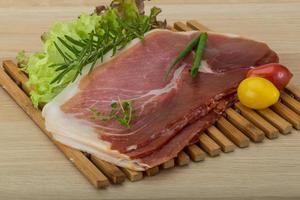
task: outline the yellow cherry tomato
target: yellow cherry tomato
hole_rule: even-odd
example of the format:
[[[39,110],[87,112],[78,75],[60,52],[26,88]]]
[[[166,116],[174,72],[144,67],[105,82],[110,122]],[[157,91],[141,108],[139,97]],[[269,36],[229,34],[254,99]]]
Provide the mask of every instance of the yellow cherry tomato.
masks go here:
[[[245,79],[240,83],[240,84],[237,91],[238,97],[241,103],[246,106],[253,109],[264,109],[274,104],[278,101],[280,94],[278,90],[269,80],[259,77],[250,77]]]

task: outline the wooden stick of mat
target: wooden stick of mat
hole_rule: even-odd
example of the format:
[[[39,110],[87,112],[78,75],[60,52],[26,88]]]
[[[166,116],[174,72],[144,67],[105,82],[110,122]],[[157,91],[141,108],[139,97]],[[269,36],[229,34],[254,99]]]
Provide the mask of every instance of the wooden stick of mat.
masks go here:
[[[300,102],[298,101],[294,98],[286,93],[287,92],[282,91],[281,94],[281,99],[282,103],[289,107],[291,109],[296,113],[299,115],[300,115]]]
[[[267,121],[259,115],[254,111],[244,106],[240,103],[239,102],[235,104],[235,108],[239,110],[244,117],[246,118],[262,130],[263,130],[266,136],[270,139],[278,138],[279,134],[279,130],[273,126]]]
[[[175,165],[175,160],[174,159],[170,159],[170,160],[164,163],[160,166],[162,169],[169,169],[174,167]]]
[[[191,20],[187,21],[187,26],[191,28],[193,30],[206,31],[210,31],[210,29],[202,24],[201,25],[198,21],[194,20]]]
[[[203,150],[201,148],[196,145],[188,145],[184,150],[188,155],[191,159],[192,161],[196,162],[204,160],[206,155],[205,154]]]
[[[278,102],[272,106],[272,108],[273,110],[284,118],[292,124],[295,129],[299,130],[300,128],[300,115],[299,115],[280,102]]]
[[[174,167],[175,166],[175,162],[174,158],[172,159],[171,159],[166,162],[162,164],[161,163],[161,168],[165,169]]]
[[[152,168],[151,168],[145,171],[145,174],[148,176],[153,176],[159,173],[159,167],[157,166]]]
[[[182,22],[175,22],[174,24],[174,28],[179,31],[189,31],[193,30],[193,29],[189,27],[185,24]]]
[[[274,126],[279,129],[279,130],[282,134],[286,134],[290,133],[292,129],[292,125],[284,119],[282,118],[276,113],[269,108],[261,110],[257,110],[257,114],[258,113]]]
[[[190,158],[191,158],[192,161],[196,162],[203,161],[205,159],[206,155],[204,151],[195,144],[191,144],[193,145],[188,145],[186,148],[186,152],[188,153]]]
[[[250,142],[249,143],[249,139],[238,129],[229,122],[223,117],[221,117],[217,122],[216,124],[219,129],[234,143],[239,147],[242,148],[248,147]]]
[[[31,90],[26,84],[28,80],[28,78],[18,67],[10,60],[8,60],[3,62],[3,66],[5,70],[17,84],[21,86],[21,88],[26,92],[24,93],[29,94]]]
[[[199,141],[200,147],[204,149],[209,155],[213,157],[218,156],[221,152],[221,147],[212,139],[205,133],[201,133],[199,136]]]
[[[116,184],[120,184],[124,182],[126,177],[125,175],[119,168],[112,164],[102,160],[92,155],[91,156],[91,160],[105,175],[109,178],[112,183]]]
[[[83,174],[87,177],[87,178],[96,188],[100,188],[108,186],[109,182],[107,178],[87,159],[83,153],[77,150],[68,147],[52,139],[52,134],[46,130],[44,125],[44,121],[39,110],[33,108],[32,104],[30,100],[27,96],[15,83],[4,71],[3,69],[0,69],[0,83],[2,86],[8,93],[17,103],[31,118],[43,131],[53,142],[65,155],[79,170]]]
[[[209,127],[206,131],[207,135],[211,137],[221,148],[224,153],[225,151],[225,153],[234,151],[236,146],[218,129],[213,125],[214,126]]]
[[[294,85],[292,84],[290,84],[284,89],[291,94],[299,101],[300,101],[300,89]]]
[[[143,173],[139,171],[135,171],[125,168],[121,168],[121,169],[126,175],[129,180],[133,182],[138,181],[143,179]]]
[[[232,108],[228,108],[225,112],[227,115],[228,120],[233,124],[247,135],[251,140],[255,142],[259,142],[263,141],[265,137],[264,132],[259,129],[249,121],[234,110]]]
[[[183,151],[181,151],[175,159],[175,163],[179,166],[184,166],[189,164],[190,160],[189,156]]]

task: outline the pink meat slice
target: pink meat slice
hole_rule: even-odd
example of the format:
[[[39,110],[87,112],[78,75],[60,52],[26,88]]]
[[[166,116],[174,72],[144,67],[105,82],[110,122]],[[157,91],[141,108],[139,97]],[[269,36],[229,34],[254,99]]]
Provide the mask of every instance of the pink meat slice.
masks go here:
[[[166,127],[166,131],[159,134],[157,137],[153,138],[151,142],[144,146],[142,146],[126,154],[133,158],[139,158],[150,154],[157,149],[161,148],[164,145],[172,138],[176,136],[184,126],[192,124],[215,108],[224,97],[234,93],[235,92],[235,88],[240,81],[244,78],[246,70],[244,69],[237,70],[231,70],[230,73],[200,73],[198,79],[192,80],[187,69],[185,73],[186,80],[176,93],[176,97],[166,105],[160,108],[161,113],[153,125],[159,127],[164,119],[174,119],[174,121]],[[186,108],[187,106],[189,110],[187,113]],[[186,113],[182,115],[177,113]],[[222,85],[220,82],[222,79]],[[197,107],[192,105],[198,105]],[[193,87],[189,86],[193,85]]]
[[[215,111],[227,97],[233,95],[239,82],[243,79],[248,69],[265,63],[278,62],[278,56],[266,44],[243,38],[213,33],[209,33],[202,65],[203,69],[196,78],[192,79],[189,74],[192,61],[192,54],[178,65],[175,71],[165,80],[164,75],[170,64],[184,47],[194,38],[198,36],[200,32],[193,32],[184,34],[161,30],[157,30],[146,35],[145,39],[120,54],[113,59],[96,68],[93,72],[81,79],[78,92],[60,107],[62,111],[94,124],[94,129],[99,135],[99,139],[109,142],[112,149],[129,156],[133,159],[139,158],[150,167],[159,164],[176,155],[200,131],[217,119],[218,115]],[[104,113],[109,113],[111,109],[111,103],[119,99],[124,100],[131,100],[133,104],[134,116],[129,128],[124,127],[114,120],[104,121],[91,119],[92,115],[88,108],[93,107]],[[232,102],[235,98],[230,98],[226,103],[226,105]]]
[[[145,157],[141,158],[142,162],[143,163],[149,166],[156,166],[169,160],[177,156],[178,153],[185,147],[186,147],[189,142],[192,141],[195,136],[199,135],[199,132],[207,128],[215,122],[226,108],[230,106],[235,100],[236,95],[232,94],[223,99],[219,101],[217,106],[203,117],[191,124],[185,127],[171,140],[164,147],[157,150]]]

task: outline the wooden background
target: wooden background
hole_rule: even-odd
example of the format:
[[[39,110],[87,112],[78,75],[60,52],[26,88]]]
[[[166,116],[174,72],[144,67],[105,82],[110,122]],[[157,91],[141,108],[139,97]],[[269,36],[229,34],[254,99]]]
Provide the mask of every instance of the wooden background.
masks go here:
[[[134,183],[126,182],[120,186],[113,186],[103,190],[95,190],[90,184],[56,148],[1,88],[0,91],[0,199],[148,199],[152,198],[163,199],[177,198],[182,199],[238,199],[242,198],[255,199],[300,199],[300,132],[295,132],[288,136],[284,136],[272,141],[267,139],[261,144],[252,144],[246,149],[237,149],[234,153],[224,154],[217,158],[209,159],[202,163],[193,163],[186,167],[165,171],[154,177],[149,177],[139,182]],[[247,0],[243,1],[231,0],[155,0],[146,5],[157,5],[163,9],[163,18],[167,18],[169,22],[191,19],[199,19],[210,28],[220,32],[230,32],[265,41],[275,50],[279,53],[282,63],[290,67],[295,76],[293,82],[300,87],[300,1],[294,0]],[[18,51],[24,49],[30,52],[38,51],[41,47],[39,38],[42,32],[47,30],[51,23],[55,20],[67,20],[76,17],[80,12],[91,12],[96,4],[108,4],[110,1],[94,0],[0,0],[0,60],[14,57]]]

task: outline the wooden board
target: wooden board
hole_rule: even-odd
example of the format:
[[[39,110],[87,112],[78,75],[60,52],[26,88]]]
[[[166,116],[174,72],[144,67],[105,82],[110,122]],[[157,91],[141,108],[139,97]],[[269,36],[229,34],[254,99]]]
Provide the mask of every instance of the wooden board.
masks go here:
[[[44,123],[40,110],[34,109],[28,96],[30,89],[26,84],[28,78],[13,62],[8,60],[3,62],[3,69],[0,69],[0,84],[16,102],[30,117],[77,168],[96,188],[108,187],[109,183],[118,184],[123,183],[126,177],[131,181],[137,181],[143,179],[144,176],[153,176],[159,173],[160,170],[169,169],[175,166],[181,166],[188,165],[190,161],[198,162],[204,160],[207,155],[212,157],[221,155],[221,152],[232,152],[237,146],[241,148],[248,147],[250,140],[254,142],[260,142],[264,140],[265,136],[270,139],[278,138],[279,133],[286,134],[291,132],[292,127],[299,129],[300,119],[299,113],[300,95],[298,88],[291,85],[283,92],[281,97],[282,101],[272,107],[272,108],[260,111],[256,111],[246,108],[238,103],[233,107],[225,111],[226,115],[216,122],[217,123],[199,135],[199,142],[195,144],[188,146],[173,159],[159,166],[150,169],[143,173],[130,170],[118,167],[97,158],[61,144],[53,140],[51,134],[45,130]],[[179,31],[185,31],[194,30],[207,31],[208,28],[194,20],[185,23],[181,22],[176,22],[172,29]]]

